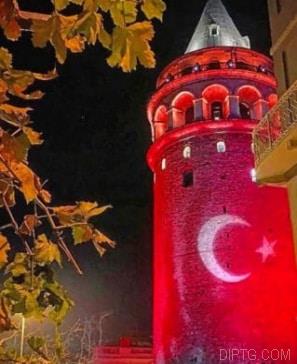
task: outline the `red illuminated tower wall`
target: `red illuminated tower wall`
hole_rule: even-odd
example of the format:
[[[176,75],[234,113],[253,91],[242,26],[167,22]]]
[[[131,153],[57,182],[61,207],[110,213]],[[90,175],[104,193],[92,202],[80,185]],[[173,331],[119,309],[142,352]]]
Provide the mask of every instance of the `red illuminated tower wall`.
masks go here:
[[[216,47],[189,53],[170,64],[159,77],[156,91],[148,104],[148,115],[152,128],[154,142],[148,153],[148,162],[154,174],[154,347],[156,364],[171,363],[297,363],[297,300],[296,274],[286,189],[271,187],[259,187],[254,181],[254,167],[251,134],[254,127],[261,118],[277,101],[275,90],[276,84],[270,59],[249,49],[228,47]],[[242,350],[238,356],[231,357],[228,349]],[[284,353],[290,350],[290,362]]]

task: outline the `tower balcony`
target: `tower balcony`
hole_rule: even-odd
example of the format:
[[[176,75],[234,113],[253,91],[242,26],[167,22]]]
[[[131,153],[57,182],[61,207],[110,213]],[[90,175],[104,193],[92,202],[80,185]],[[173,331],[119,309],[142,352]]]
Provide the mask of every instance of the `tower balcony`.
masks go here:
[[[256,165],[257,178],[258,182],[263,184],[267,183],[272,184],[287,184],[293,177],[297,176],[297,80],[286,93],[281,98],[277,104],[267,113],[254,130],[253,137]]]
[[[231,71],[231,75],[240,70],[241,76],[243,71],[247,72],[248,76],[251,72],[254,78],[256,74],[266,77],[273,76],[273,67],[271,59],[257,52],[248,49],[236,47],[220,46],[222,47],[212,47],[188,53],[169,64],[161,73],[157,81],[157,89],[159,89],[175,80],[180,80],[190,75],[208,74],[210,76],[218,72],[221,73],[228,70]],[[230,72],[226,74],[230,77]]]

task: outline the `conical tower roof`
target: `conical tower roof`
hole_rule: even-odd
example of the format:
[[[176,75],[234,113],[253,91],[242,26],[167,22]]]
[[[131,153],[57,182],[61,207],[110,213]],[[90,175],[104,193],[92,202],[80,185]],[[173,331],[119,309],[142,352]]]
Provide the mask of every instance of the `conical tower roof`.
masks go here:
[[[208,0],[196,29],[185,53],[187,53],[208,47],[223,46],[237,46],[239,47],[250,48],[250,39],[246,36],[242,36],[228,13],[221,0]]]

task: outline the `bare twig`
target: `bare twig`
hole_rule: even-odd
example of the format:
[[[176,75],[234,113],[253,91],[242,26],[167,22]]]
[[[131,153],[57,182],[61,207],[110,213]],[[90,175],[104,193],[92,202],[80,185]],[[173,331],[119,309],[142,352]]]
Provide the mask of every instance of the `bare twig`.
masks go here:
[[[52,216],[47,207],[39,198],[36,198],[36,204],[44,211],[47,216],[48,221],[51,227],[55,233],[58,243],[61,248],[65,253],[68,259],[74,266],[79,274],[83,274],[83,273],[75,259],[70,251],[67,246],[60,234],[61,228],[59,229],[55,223]]]
[[[16,235],[18,235],[22,242],[26,250],[26,251],[29,255],[33,255],[33,253],[28,243],[21,233],[19,231],[19,227],[6,200],[5,194],[3,194],[2,197],[4,206],[12,222]]]

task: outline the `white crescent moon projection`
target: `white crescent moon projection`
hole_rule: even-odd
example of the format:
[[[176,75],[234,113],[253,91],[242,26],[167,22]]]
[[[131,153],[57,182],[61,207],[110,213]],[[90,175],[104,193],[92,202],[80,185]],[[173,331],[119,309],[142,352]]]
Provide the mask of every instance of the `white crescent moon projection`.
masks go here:
[[[214,276],[222,281],[229,283],[237,283],[245,280],[250,277],[251,273],[240,275],[236,275],[228,272],[220,265],[215,256],[214,251],[214,245],[216,236],[219,231],[223,229],[226,225],[235,224],[243,226],[250,226],[250,224],[244,220],[239,217],[234,215],[224,214],[212,218],[207,221],[203,226],[200,231],[198,238],[198,242],[197,246],[199,254],[207,270]]]

